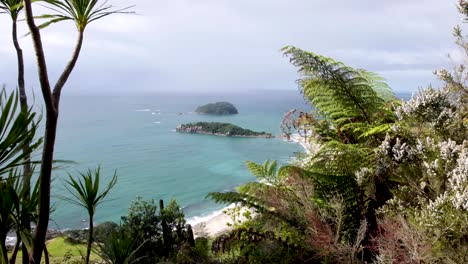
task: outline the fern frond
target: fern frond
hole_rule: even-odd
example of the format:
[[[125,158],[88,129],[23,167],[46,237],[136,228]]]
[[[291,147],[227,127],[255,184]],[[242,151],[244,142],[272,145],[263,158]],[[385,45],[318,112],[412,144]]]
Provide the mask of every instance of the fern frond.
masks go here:
[[[302,50],[294,47],[289,46],[282,49],[283,53],[289,57],[292,64],[297,67],[302,78],[297,81],[304,95],[323,116],[323,117],[331,120],[336,127],[342,127],[347,125],[346,129],[352,132],[355,124],[365,123],[371,124],[378,115],[385,102],[393,97],[391,90],[381,77],[376,74],[347,66],[341,62],[336,61],[330,58]]]
[[[387,102],[390,101],[395,100],[396,98],[392,90],[388,84],[386,83],[384,78],[375,73],[360,69],[359,72],[362,75],[360,76],[366,79],[366,80],[380,98]]]
[[[310,169],[316,173],[332,175],[354,177],[354,173],[360,168],[372,165],[373,150],[364,148],[360,145],[346,144],[336,141],[331,141],[326,143],[312,160]]]

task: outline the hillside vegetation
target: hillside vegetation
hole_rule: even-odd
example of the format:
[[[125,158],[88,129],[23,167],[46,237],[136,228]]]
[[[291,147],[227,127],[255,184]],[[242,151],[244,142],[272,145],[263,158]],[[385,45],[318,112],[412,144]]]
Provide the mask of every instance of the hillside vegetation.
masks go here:
[[[197,113],[203,114],[222,115],[229,115],[238,114],[238,111],[234,105],[228,102],[217,102],[215,103],[211,103],[206,105],[200,106],[194,111]]]
[[[229,123],[211,122],[199,122],[186,124],[181,125],[176,128],[176,131],[181,132],[193,133],[206,134],[218,135],[236,137],[236,136],[241,137],[272,137],[272,135],[268,133],[264,132],[257,132],[247,129],[242,128],[238,126]]]

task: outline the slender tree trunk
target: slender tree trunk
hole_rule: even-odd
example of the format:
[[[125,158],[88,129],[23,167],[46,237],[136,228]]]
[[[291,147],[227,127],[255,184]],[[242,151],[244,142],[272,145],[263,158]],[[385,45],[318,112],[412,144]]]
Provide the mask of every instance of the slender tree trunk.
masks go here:
[[[50,262],[49,253],[47,247],[48,246],[44,244],[44,256],[45,264],[49,264]]]
[[[6,239],[6,235],[4,235],[2,234],[0,238],[0,249],[2,252],[2,259],[0,259],[0,263],[4,263],[7,264],[8,262],[8,258],[6,244],[5,245]]]
[[[50,194],[52,165],[57,126],[59,110],[59,104],[61,92],[64,85],[68,79],[76,63],[81,49],[83,38],[83,30],[79,31],[78,41],[72,57],[56,84],[52,93],[50,84],[48,74],[44,51],[42,44],[41,35],[39,30],[35,23],[31,4],[31,0],[24,0],[24,5],[26,13],[26,20],[31,33],[38,66],[38,74],[46,110],[46,118],[43,153],[39,181],[40,185],[39,190],[39,215],[33,243],[33,251],[30,257],[29,263],[40,263],[41,258],[44,248],[50,213]]]
[[[87,247],[86,264],[89,264],[90,258],[91,250],[93,239],[93,226],[94,228],[93,221],[94,221],[93,218],[94,218],[91,214],[89,220],[90,221],[89,226],[89,230],[88,243]]]
[[[84,37],[84,32],[85,31],[82,30],[78,31],[78,37],[77,41],[72,57],[65,68],[54,87],[53,94],[53,99],[58,110],[59,103],[61,95],[62,90],[64,86],[75,66],[79,56],[81,50]]]
[[[171,231],[168,226],[166,219],[165,219],[163,211],[164,211],[164,202],[162,199],[159,201],[160,209],[160,213],[162,229],[163,234],[164,252],[164,256],[167,257],[169,256],[172,249],[172,243],[173,245],[171,234],[172,236]]]
[[[34,16],[31,5],[32,0],[24,0],[24,6],[26,14],[26,20],[33,40],[33,44],[37,62],[38,70],[38,75],[45,105],[46,110],[52,112],[56,111],[52,96],[50,83],[49,80],[47,66],[43,47],[40,32],[34,21]]]
[[[8,263],[12,264],[15,264],[16,262],[17,254],[19,250],[21,241],[19,234],[18,232],[16,235],[17,236],[17,240],[13,249],[13,250],[12,254],[10,258],[10,262]]]
[[[28,109],[27,97],[26,95],[24,77],[24,65],[23,52],[19,44],[17,34],[17,23],[16,19],[13,19],[12,26],[12,38],[15,49],[17,54],[18,70],[18,87],[20,95],[20,103],[22,111],[24,111]]]
[[[24,113],[28,111],[29,105],[28,107],[27,97],[25,89],[24,74],[24,65],[23,52],[19,44],[17,34],[17,18],[13,18],[12,25],[12,37],[14,46],[17,54],[18,74],[18,87],[20,96],[20,100],[21,110]],[[23,174],[23,195],[22,199],[27,202],[30,198],[30,189],[32,172],[30,160],[30,156],[29,154],[24,157]],[[30,220],[27,213],[22,208],[20,224],[27,230],[30,231],[31,227]],[[22,248],[23,258],[23,264],[28,264],[28,252],[23,242]],[[30,153],[30,145],[28,142],[23,148],[23,153]]]
[[[44,144],[41,169],[39,181],[40,181],[39,196],[39,213],[38,220],[35,232],[33,247],[32,258],[30,258],[30,263],[40,263],[41,258],[45,243],[49,220],[50,212],[50,194],[51,178],[53,155],[56,136],[56,132],[58,116],[58,112],[48,110],[47,115],[45,129]]]

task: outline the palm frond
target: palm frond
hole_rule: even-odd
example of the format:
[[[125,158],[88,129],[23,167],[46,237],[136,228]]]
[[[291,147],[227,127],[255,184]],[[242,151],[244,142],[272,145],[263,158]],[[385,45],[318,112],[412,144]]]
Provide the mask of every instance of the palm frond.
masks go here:
[[[33,112],[31,108],[24,112],[20,110],[19,101],[19,97],[17,92],[13,92],[8,96],[6,92],[4,87],[0,92],[0,171],[0,175],[6,173],[10,170],[23,164],[24,157],[31,154],[34,150],[38,148],[43,140],[35,138],[38,125],[36,113]],[[30,144],[30,152],[24,152],[23,149],[26,144]]]
[[[0,0],[0,13],[3,13],[10,14],[10,15],[15,21],[18,17],[19,12],[20,13],[23,8],[23,1],[21,0]]]
[[[77,205],[86,209],[90,215],[94,215],[96,207],[104,202],[106,197],[110,190],[114,187],[117,182],[117,177],[115,173],[105,188],[102,191],[100,185],[100,180],[101,170],[99,166],[95,171],[88,170],[84,172],[80,172],[78,180],[69,174],[69,177],[67,181],[65,181],[65,187],[72,196],[73,197],[61,197],[62,199],[71,203]]]
[[[67,20],[73,20],[78,30],[82,31],[92,22],[113,14],[128,14],[135,13],[129,10],[135,6],[128,6],[123,8],[117,9],[110,5],[107,0],[41,0],[46,3],[45,7],[55,12],[57,14],[46,15],[54,18],[42,25],[44,28],[56,22]]]

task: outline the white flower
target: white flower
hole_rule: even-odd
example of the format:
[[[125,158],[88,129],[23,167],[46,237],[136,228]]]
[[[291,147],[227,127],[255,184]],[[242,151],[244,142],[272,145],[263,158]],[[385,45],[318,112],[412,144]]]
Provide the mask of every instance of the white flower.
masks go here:
[[[369,168],[363,167],[365,168],[362,168],[358,171],[355,174],[356,180],[358,184],[358,185],[362,185],[369,177],[372,173],[372,172]]]
[[[463,152],[457,161],[457,165],[454,170],[449,173],[449,187],[452,191],[453,195],[451,200],[454,207],[460,209],[468,211],[468,154],[465,148]]]

